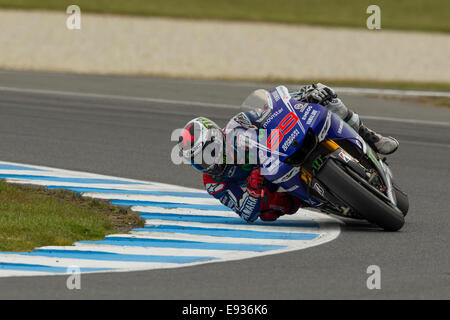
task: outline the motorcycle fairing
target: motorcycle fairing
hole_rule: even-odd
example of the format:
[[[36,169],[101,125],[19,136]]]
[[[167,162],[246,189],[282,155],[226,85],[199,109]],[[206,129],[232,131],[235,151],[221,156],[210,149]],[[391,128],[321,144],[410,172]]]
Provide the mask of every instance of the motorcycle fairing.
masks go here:
[[[287,90],[284,86],[280,86],[270,92],[273,107],[271,115],[262,123],[261,128],[267,130],[269,135],[272,130],[280,129],[280,125],[292,113],[296,115],[296,120],[291,129],[283,135],[278,145],[278,153],[266,151],[266,154],[261,157],[261,171],[267,180],[280,186],[287,191],[295,195],[303,200],[313,206],[319,206],[321,202],[310,196],[303,186],[299,172],[299,167],[295,167],[283,162],[285,160],[294,154],[301,146],[304,141],[307,131],[312,130],[318,138],[322,140],[326,138],[330,139],[341,138],[347,139],[365,152],[366,145],[360,136],[346,123],[336,115],[321,105],[300,102],[291,98]]]

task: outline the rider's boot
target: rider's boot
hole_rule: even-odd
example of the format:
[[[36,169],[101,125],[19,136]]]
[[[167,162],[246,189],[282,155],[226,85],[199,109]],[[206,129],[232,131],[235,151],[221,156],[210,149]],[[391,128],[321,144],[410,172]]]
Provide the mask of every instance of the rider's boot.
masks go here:
[[[391,154],[397,150],[399,146],[399,142],[395,138],[391,137],[385,137],[375,132],[361,123],[358,132],[359,134],[377,153],[385,155]]]
[[[385,155],[391,154],[397,150],[399,146],[399,142],[395,138],[391,137],[386,137],[370,129],[361,122],[359,115],[346,107],[339,98],[335,98],[326,105],[329,110],[335,113],[339,116],[353,128],[371,147],[376,152]]]

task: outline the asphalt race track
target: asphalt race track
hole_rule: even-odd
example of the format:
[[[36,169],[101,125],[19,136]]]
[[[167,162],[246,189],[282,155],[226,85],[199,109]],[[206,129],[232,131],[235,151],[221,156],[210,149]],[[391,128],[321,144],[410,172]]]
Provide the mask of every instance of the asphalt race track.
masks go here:
[[[450,299],[449,221],[448,186],[450,174],[450,109],[427,106],[405,101],[342,95],[343,100],[366,118],[365,122],[380,132],[397,137],[401,143],[400,149],[388,159],[398,183],[410,196],[410,209],[404,229],[395,233],[382,232],[363,223],[346,222],[339,237],[332,242],[304,250],[243,260],[174,269],[139,272],[82,275],[82,290],[67,290],[66,276],[7,278],[0,279],[0,298],[69,298],[176,299],[294,299],[397,298],[402,299],[425,298]],[[248,83],[110,76],[96,76],[25,72],[0,71],[0,160],[70,169],[129,178],[156,181],[192,187],[201,187],[201,178],[192,168],[171,164],[170,155],[174,142],[170,141],[171,132],[199,114],[208,117],[223,125],[237,111],[236,107],[257,85]],[[381,268],[381,290],[370,290],[366,288],[367,269],[372,264]],[[377,121],[375,117],[385,117],[390,119]]]

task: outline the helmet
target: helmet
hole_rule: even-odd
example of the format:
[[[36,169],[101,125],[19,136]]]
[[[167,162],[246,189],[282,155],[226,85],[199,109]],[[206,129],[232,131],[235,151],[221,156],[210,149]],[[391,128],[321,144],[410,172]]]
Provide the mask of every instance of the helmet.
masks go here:
[[[196,169],[204,173],[212,175],[220,175],[224,173],[226,166],[224,154],[224,147],[226,138],[221,128],[215,122],[203,117],[199,117],[190,121],[186,124],[179,137],[179,141],[178,145],[180,149],[180,155],[192,165]]]

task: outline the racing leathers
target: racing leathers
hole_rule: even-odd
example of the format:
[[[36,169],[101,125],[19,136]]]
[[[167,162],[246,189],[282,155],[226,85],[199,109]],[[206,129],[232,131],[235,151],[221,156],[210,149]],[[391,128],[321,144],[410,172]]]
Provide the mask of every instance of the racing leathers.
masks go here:
[[[259,218],[264,221],[272,221],[285,214],[292,214],[296,213],[303,203],[300,199],[286,192],[277,192],[278,186],[264,179],[260,171],[258,164],[249,164],[247,163],[239,165],[234,164],[228,165],[221,177],[207,174],[203,174],[204,186],[208,193],[218,199],[221,203],[235,211],[245,221],[252,222]],[[247,130],[251,128],[257,128],[262,116],[260,111],[254,110],[255,111],[242,112],[238,114],[230,120],[224,131],[227,136],[231,136],[238,131]]]
[[[230,166],[225,175],[220,177],[204,174],[203,179],[206,190],[211,195],[220,200],[220,202],[234,211],[245,221],[252,222],[259,218],[265,221],[273,221],[282,215],[287,214],[294,214],[301,206],[301,200],[289,193],[277,192],[278,186],[266,181],[259,186],[254,184],[251,180],[263,178],[260,174],[259,169],[255,168],[238,166]],[[251,187],[256,185],[256,189]]]

